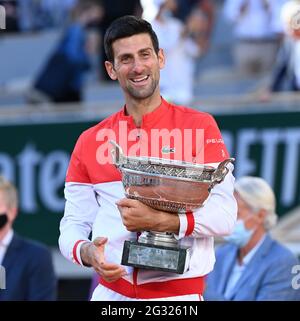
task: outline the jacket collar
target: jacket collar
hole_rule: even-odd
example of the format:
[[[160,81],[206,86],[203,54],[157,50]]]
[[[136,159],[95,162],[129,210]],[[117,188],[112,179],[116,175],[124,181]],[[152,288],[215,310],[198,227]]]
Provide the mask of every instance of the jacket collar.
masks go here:
[[[165,116],[169,110],[170,110],[171,106],[167,101],[162,98],[161,99],[161,104],[155,109],[151,112],[144,115],[143,115],[141,127],[146,128],[152,128],[154,124],[155,124]],[[126,112],[126,105],[124,105],[124,106],[120,112],[120,119],[126,121],[127,121],[129,127],[135,128],[136,126],[134,123],[133,117],[131,115],[127,115]]]
[[[261,261],[269,252],[272,245],[273,241],[269,234],[266,234],[264,241],[262,243],[250,261],[246,266],[245,269],[240,278],[237,282],[232,292],[232,297],[234,297],[238,291],[241,286],[252,276],[254,271],[255,271],[256,267],[261,265]]]
[[[18,254],[18,251],[16,251],[22,244],[21,238],[15,233],[14,233],[13,237],[8,247],[3,259],[2,265],[4,265],[8,270],[9,266],[13,265],[14,261],[14,257]]]
[[[1,242],[0,240],[0,245],[6,248],[9,246],[13,238],[14,233],[12,229],[10,229],[6,234],[2,240]]]

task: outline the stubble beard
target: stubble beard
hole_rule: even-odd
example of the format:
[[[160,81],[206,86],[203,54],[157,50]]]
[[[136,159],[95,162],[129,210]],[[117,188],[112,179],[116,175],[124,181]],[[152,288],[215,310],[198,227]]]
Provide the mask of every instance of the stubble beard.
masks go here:
[[[130,95],[135,99],[145,99],[151,97],[155,91],[158,85],[159,81],[159,79],[152,79],[151,84],[146,88],[141,89],[137,89],[130,85],[127,86],[127,90]]]

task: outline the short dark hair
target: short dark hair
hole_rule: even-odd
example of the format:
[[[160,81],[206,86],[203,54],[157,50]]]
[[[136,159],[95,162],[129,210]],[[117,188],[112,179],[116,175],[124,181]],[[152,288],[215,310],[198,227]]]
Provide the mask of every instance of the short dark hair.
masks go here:
[[[119,39],[133,36],[139,34],[146,33],[150,35],[154,50],[158,55],[159,48],[159,44],[157,36],[152,27],[150,23],[142,19],[131,15],[127,15],[114,20],[111,24],[107,30],[104,37],[104,47],[106,56],[109,62],[113,62],[114,56],[112,46],[113,42]]]

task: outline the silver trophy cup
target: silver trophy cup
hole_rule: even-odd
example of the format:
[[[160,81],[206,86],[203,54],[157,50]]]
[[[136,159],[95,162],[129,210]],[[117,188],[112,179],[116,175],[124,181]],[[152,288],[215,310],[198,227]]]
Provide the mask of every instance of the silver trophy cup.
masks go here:
[[[120,171],[122,175],[122,182],[125,190],[125,194],[127,198],[138,200],[147,205],[155,209],[169,212],[174,214],[183,213],[194,210],[202,206],[208,198],[212,188],[223,181],[229,170],[226,165],[233,162],[234,158],[229,158],[220,163],[217,168],[191,163],[160,158],[148,157],[133,157],[125,156],[120,146],[115,141],[110,141],[114,147],[111,152],[114,164]],[[180,245],[173,233],[165,232],[147,231],[143,231],[137,240],[125,241],[122,256],[121,264],[140,268],[172,272],[182,274],[187,270],[190,256],[190,249]]]

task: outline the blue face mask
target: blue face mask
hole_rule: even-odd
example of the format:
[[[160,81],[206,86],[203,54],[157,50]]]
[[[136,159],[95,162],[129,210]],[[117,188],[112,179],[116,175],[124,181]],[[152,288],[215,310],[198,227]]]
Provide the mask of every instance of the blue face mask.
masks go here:
[[[224,238],[226,241],[231,243],[234,244],[240,248],[244,247],[249,241],[254,231],[255,230],[250,230],[246,229],[245,225],[243,220],[237,220],[236,224],[233,231],[231,235],[224,237]]]

